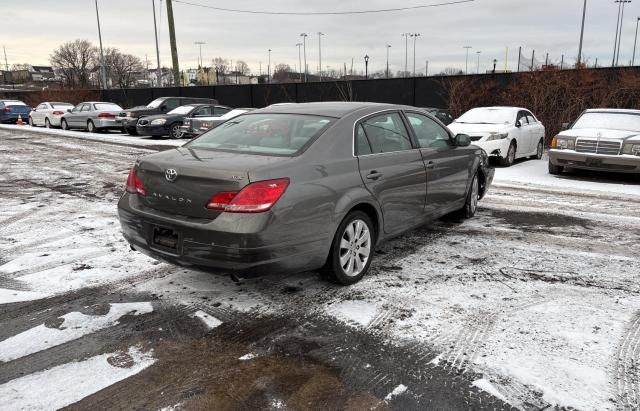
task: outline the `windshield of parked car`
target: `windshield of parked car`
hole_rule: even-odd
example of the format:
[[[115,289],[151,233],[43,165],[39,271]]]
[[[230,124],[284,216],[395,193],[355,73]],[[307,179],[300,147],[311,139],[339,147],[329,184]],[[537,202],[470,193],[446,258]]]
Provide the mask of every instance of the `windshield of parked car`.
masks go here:
[[[172,115],[184,115],[189,113],[194,109],[194,105],[184,105],[186,106],[181,106],[174,109],[168,112],[167,114]]]
[[[165,99],[163,98],[159,98],[151,102],[146,106],[149,108],[157,108],[162,104]]]
[[[589,112],[582,115],[573,126],[572,129],[606,129],[615,130],[636,131],[640,131],[640,114],[616,112]]]
[[[456,123],[469,124],[510,124],[515,122],[515,113],[512,109],[494,108],[476,108],[468,111],[455,121]]]
[[[52,108],[56,109],[59,108],[63,109],[73,107],[73,105],[72,104],[64,103],[51,103]]]
[[[121,107],[115,104],[111,103],[97,103],[95,104],[94,105],[96,110],[101,111],[121,111],[122,109]]]
[[[186,145],[190,148],[199,148],[241,153],[254,154],[282,155],[287,156],[294,155],[314,140],[320,135],[333,123],[334,119],[320,116],[288,114],[245,114],[228,121],[202,135]]]

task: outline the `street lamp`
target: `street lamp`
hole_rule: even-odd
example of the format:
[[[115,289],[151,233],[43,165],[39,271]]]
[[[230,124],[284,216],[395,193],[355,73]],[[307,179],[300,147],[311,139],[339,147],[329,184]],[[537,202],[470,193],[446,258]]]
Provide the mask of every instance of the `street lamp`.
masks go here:
[[[464,46],[463,48],[467,49],[466,50],[466,63],[465,74],[468,74],[468,66],[469,50],[473,47],[471,46]]]
[[[307,72],[307,68],[306,49],[306,39],[308,35],[309,34],[303,33],[300,34],[300,35],[303,39],[303,46],[304,66],[304,80],[306,83],[308,79]]]
[[[638,37],[638,26],[640,22],[640,17],[637,18],[636,31],[634,45],[632,62],[632,66],[635,66],[636,49]]]
[[[614,67],[618,65],[622,32],[622,25],[624,17],[624,12],[625,4],[631,2],[631,0],[616,0],[613,2],[618,4],[618,13],[617,20],[616,33],[614,47],[614,52],[613,56],[612,65]]]
[[[365,78],[368,79],[368,68],[369,56],[367,55],[364,56],[365,66]]]
[[[389,50],[392,46],[388,44],[386,46],[386,52],[387,50],[386,57],[386,78],[389,79]]]
[[[416,43],[417,37],[418,37],[422,34],[418,33],[414,33],[410,35],[413,39],[413,77],[417,76],[416,75]]]
[[[323,35],[324,37],[324,33],[320,32],[318,32],[318,36],[319,54],[319,81],[322,81],[322,58],[321,43],[321,39]]]
[[[404,77],[407,77],[408,67],[408,39],[410,35],[410,33],[403,33],[402,36],[405,37],[405,64]]]
[[[496,59],[494,59],[493,62],[493,69],[492,73],[495,74],[496,70],[496,68],[498,60]]]
[[[299,77],[299,81],[302,82],[302,64],[301,51],[302,43],[297,43],[296,45],[298,49],[299,59],[299,68],[298,73]]]
[[[104,90],[108,88],[106,74],[105,62],[104,57],[102,42],[100,23],[97,0],[95,0],[95,6],[96,10],[97,22],[99,38],[100,47],[101,65],[101,74],[103,86]]]
[[[579,52],[578,56],[577,63],[578,68],[580,68],[582,60],[583,42],[584,35],[585,21],[586,16],[587,0],[584,0],[583,15],[582,19],[581,32],[579,46]]]
[[[201,67],[203,66],[202,53],[202,45],[206,44],[206,43],[201,41],[198,41],[194,42],[194,44],[199,46],[199,53],[200,57],[199,66]]]
[[[622,34],[623,30],[624,16],[625,4],[627,3],[631,3],[631,0],[620,0],[622,3],[622,9],[620,21],[620,30],[618,38],[618,48],[616,58],[616,66],[620,65],[619,64],[619,60],[621,45]]]
[[[479,73],[480,67],[480,57],[481,51],[478,51],[476,52],[477,56],[477,74],[481,74]]]
[[[271,83],[271,69],[270,65],[271,59],[271,55],[272,49],[268,49],[268,83]]]

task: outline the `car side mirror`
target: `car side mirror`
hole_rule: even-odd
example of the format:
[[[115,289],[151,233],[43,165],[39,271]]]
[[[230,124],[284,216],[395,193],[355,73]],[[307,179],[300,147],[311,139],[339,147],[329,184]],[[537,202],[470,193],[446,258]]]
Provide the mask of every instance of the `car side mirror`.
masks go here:
[[[561,131],[564,131],[569,129],[569,123],[567,122],[561,124]]]
[[[470,146],[471,142],[471,139],[469,135],[463,134],[459,134],[455,136],[455,145],[458,147],[465,147]]]
[[[74,111],[72,109],[68,109],[66,110],[68,113],[72,113]]]

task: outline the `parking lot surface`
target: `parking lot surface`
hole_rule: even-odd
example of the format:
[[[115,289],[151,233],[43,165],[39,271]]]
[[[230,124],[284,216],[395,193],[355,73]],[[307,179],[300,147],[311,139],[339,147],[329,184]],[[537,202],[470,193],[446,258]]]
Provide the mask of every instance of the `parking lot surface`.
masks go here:
[[[381,246],[369,275],[353,287],[338,287],[323,281],[317,273],[268,276],[234,282],[228,277],[180,268],[157,262],[130,250],[120,233],[115,207],[130,167],[138,156],[171,147],[128,137],[109,142],[110,134],[92,138],[3,127],[0,131],[0,396],[10,409],[69,408],[222,409],[540,409],[551,407],[585,409],[637,408],[640,404],[640,262],[638,247],[640,239],[640,184],[631,177],[605,177],[582,173],[548,176],[545,161],[526,161],[496,172],[496,180],[475,218],[467,221],[439,220]]]

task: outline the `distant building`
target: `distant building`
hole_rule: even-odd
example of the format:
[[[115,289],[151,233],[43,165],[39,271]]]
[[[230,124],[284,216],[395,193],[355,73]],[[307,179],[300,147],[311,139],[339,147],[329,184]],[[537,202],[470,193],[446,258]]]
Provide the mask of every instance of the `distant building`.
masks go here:
[[[32,68],[30,71],[31,80],[35,82],[51,81],[55,80],[55,73],[52,66],[32,66]]]

